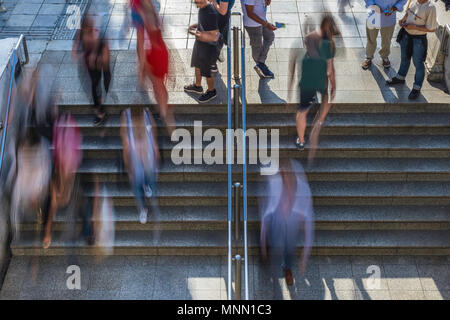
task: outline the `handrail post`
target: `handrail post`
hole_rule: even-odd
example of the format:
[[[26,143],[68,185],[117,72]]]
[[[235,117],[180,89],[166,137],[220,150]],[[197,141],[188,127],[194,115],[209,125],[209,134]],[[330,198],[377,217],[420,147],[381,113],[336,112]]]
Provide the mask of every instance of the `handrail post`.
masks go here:
[[[234,78],[236,82],[239,82],[240,77],[239,66],[239,34],[240,28],[235,26],[232,28],[233,32],[233,64],[234,68],[233,72]]]
[[[234,105],[234,128],[235,130],[239,129],[239,93],[240,85],[236,84],[233,87],[233,95],[234,101],[233,99]]]
[[[234,261],[235,259],[235,300],[241,300],[242,283],[241,270],[241,265],[242,259],[240,255],[236,255]]]
[[[241,207],[240,202],[241,188],[241,184],[237,181],[234,185],[235,191],[234,195],[235,199],[235,206],[234,213],[235,211],[234,220],[234,224],[235,228],[234,237],[235,240],[239,240],[240,236],[240,222],[241,224],[240,211]]]

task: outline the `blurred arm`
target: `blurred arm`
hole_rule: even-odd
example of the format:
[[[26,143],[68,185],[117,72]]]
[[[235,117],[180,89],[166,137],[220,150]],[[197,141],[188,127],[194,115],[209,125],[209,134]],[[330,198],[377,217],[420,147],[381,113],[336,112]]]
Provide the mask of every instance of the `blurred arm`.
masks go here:
[[[229,3],[224,1],[221,1],[219,5],[216,0],[213,0],[213,3],[220,15],[226,15],[227,11],[228,11],[228,7]]]

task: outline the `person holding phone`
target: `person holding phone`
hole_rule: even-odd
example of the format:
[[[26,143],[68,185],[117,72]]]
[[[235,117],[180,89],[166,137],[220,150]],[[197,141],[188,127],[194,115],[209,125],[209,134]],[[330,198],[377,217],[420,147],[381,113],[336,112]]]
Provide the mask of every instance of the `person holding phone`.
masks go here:
[[[195,83],[183,87],[185,92],[193,93],[201,95],[198,99],[200,103],[206,103],[217,97],[217,92],[214,86],[214,79],[212,76],[212,66],[215,65],[218,57],[219,24],[217,11],[213,4],[207,0],[195,0],[195,5],[199,8],[198,19],[198,23],[191,25],[188,30],[190,34],[195,36],[195,41],[192,54],[191,63],[191,67],[195,67]],[[208,88],[205,94],[201,85],[202,77],[206,78]]]
[[[410,93],[408,98],[415,101],[420,95],[420,91],[425,78],[425,67],[424,63],[426,59],[428,43],[427,38],[427,33],[435,32],[437,26],[436,7],[428,0],[417,0],[414,4],[410,6],[405,15],[398,23],[405,30],[399,40],[401,49],[401,63],[397,75],[391,79],[386,81],[387,85],[391,85],[404,84],[412,59],[416,70],[413,88]]]
[[[362,63],[362,68],[365,70],[369,69],[372,63],[377,46],[377,38],[379,33],[381,33],[381,48],[378,52],[382,59],[382,66],[388,69],[391,65],[389,58],[392,38],[394,33],[396,21],[396,11],[402,11],[407,1],[408,0],[365,0],[366,7],[370,9],[366,25],[367,42],[366,51],[366,58]]]
[[[270,4],[272,0],[241,0],[244,26],[250,38],[250,45],[252,49],[252,56],[256,64],[254,68],[255,70],[261,78],[274,78],[274,74],[269,69],[265,63],[271,46],[274,42],[275,36],[274,31],[278,28],[268,21],[266,16],[267,8]]]

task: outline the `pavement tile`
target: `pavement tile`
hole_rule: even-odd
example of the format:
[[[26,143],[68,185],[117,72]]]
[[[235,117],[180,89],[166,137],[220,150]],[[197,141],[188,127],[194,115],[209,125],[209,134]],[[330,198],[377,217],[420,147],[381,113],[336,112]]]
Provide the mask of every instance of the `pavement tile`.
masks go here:
[[[395,300],[425,300],[425,296],[423,291],[419,290],[415,291],[411,290],[390,290],[390,294],[392,299]]]
[[[8,20],[5,26],[6,27],[31,27],[35,19],[35,15],[12,14]]]
[[[356,295],[358,300],[391,300],[391,296],[389,290],[372,290],[362,291],[357,290],[356,289],[355,294]]]
[[[42,14],[40,14],[36,16],[36,18],[33,23],[32,28],[47,27],[55,27],[59,17],[58,15]]]
[[[426,300],[444,300],[444,298],[440,291],[434,290],[436,291],[424,291],[424,295]]]

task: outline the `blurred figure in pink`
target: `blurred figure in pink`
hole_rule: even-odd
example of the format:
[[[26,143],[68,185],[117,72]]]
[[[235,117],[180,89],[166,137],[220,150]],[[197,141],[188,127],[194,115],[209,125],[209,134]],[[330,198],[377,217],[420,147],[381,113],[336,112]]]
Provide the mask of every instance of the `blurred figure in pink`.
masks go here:
[[[272,262],[272,266],[275,267],[274,272],[276,272],[280,262],[284,273],[287,285],[293,285],[293,276],[292,271],[293,261],[299,238],[302,233],[304,238],[304,248],[300,259],[299,266],[302,273],[306,272],[306,267],[313,240],[314,230],[314,217],[311,192],[301,164],[295,160],[285,159],[280,160],[280,167],[279,172],[274,175],[268,177],[266,193],[267,197],[262,204],[261,232],[260,237],[262,253],[263,257],[267,257],[268,251]]]
[[[43,248],[46,249],[50,247],[51,243],[51,235],[53,219],[58,209],[67,206],[72,197],[74,190],[76,174],[82,160],[81,145],[82,139],[80,131],[76,121],[71,114],[63,114],[56,121],[53,128],[53,157],[54,167],[50,195],[51,199],[49,212],[45,227],[43,243]]]

